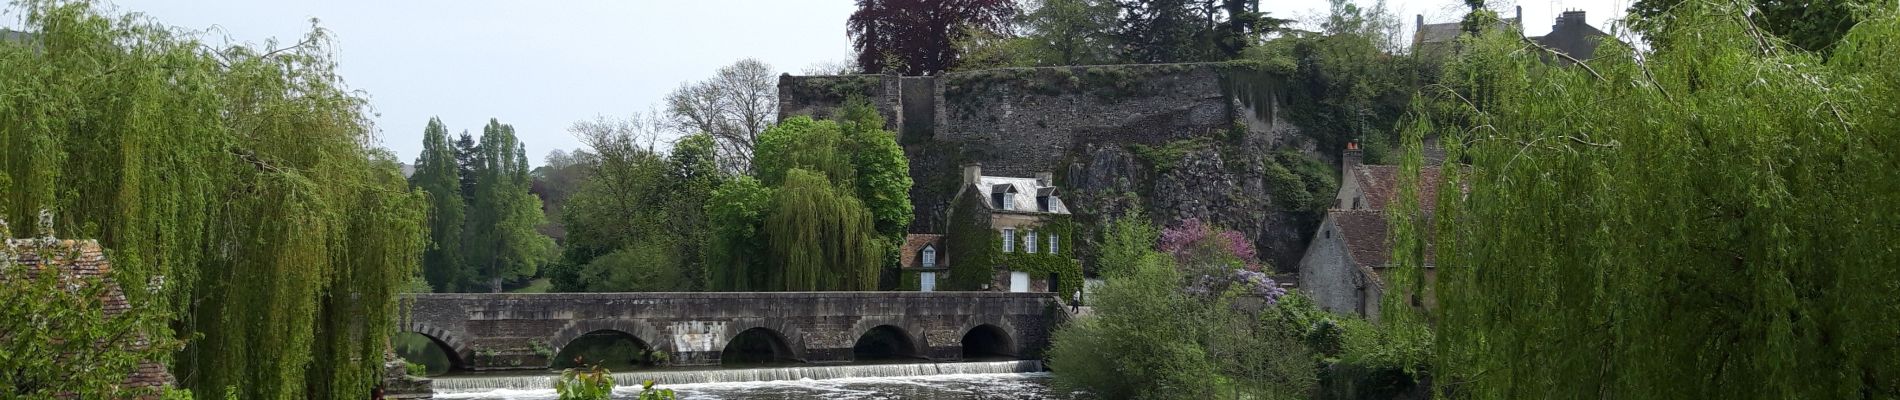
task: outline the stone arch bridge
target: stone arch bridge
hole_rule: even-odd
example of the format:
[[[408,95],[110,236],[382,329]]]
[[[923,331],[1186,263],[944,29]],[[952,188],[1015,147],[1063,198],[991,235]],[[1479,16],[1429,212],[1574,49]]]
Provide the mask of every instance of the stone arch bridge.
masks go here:
[[[401,329],[426,336],[447,352],[455,370],[549,369],[562,349],[585,335],[620,334],[649,349],[666,353],[672,365],[716,365],[737,359],[819,363],[856,361],[867,358],[902,358],[943,361],[971,358],[1039,358],[1054,327],[1068,315],[1055,297],[1047,293],[960,292],[737,292],[725,293],[418,294],[405,297],[406,314]]]

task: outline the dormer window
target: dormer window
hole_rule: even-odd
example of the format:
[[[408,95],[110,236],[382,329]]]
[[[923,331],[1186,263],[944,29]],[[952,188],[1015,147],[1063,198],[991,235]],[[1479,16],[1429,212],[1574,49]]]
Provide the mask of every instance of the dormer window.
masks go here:
[[[921,252],[921,263],[922,267],[927,268],[935,267],[937,263],[936,260],[937,253],[933,246],[926,246]]]
[[[1042,212],[1050,212],[1050,200],[1048,196],[1038,196],[1037,199],[1038,206],[1038,210]]]
[[[1014,210],[1014,201],[1015,193],[1005,192],[1007,193],[1002,194],[1001,201],[1002,201],[1000,209],[1005,210]]]

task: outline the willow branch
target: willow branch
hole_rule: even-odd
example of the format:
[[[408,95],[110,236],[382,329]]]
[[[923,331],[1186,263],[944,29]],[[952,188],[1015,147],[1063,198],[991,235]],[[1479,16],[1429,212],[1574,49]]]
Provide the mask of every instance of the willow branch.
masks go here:
[[[1534,41],[1527,37],[1520,39],[1527,45],[1544,52],[1554,55],[1571,62],[1587,71],[1600,81],[1609,82],[1606,78],[1581,60],[1575,58],[1565,53],[1544,46]]]

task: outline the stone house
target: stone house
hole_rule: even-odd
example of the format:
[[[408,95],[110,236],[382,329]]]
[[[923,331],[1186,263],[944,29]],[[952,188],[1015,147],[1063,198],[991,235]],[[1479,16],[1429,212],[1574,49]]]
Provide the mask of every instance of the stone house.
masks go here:
[[[1549,34],[1525,38],[1545,47],[1579,60],[1591,60],[1600,42],[1604,40],[1614,40],[1610,35],[1586,23],[1586,12],[1579,10],[1562,12],[1555,21]],[[1425,57],[1442,57],[1450,54],[1454,43],[1463,30],[1462,23],[1458,21],[1427,24],[1423,15],[1417,15],[1413,43],[1413,54]],[[1497,29],[1508,30],[1522,36],[1522,6],[1514,8],[1515,15],[1510,18],[1499,18]],[[1569,64],[1568,60],[1552,57],[1546,61]]]
[[[50,269],[58,274],[63,282],[70,280],[71,290],[85,290],[81,283],[90,281],[105,285],[99,299],[103,314],[107,318],[117,317],[131,308],[121,287],[109,278],[112,266],[105,256],[104,249],[94,240],[61,240],[45,238],[41,239],[6,239],[0,244],[6,247],[0,250],[0,266],[7,268],[23,268],[29,271],[40,271]],[[150,393],[135,398],[157,399],[159,390],[172,384],[174,380],[164,364],[148,360],[139,363],[125,379],[122,388],[134,390],[150,390]],[[126,348],[141,348],[149,343],[141,336],[120,344]],[[5,223],[0,223],[0,232],[6,232]],[[0,277],[0,285],[8,284],[4,277]]]
[[[1379,301],[1386,285],[1380,274],[1391,267],[1391,242],[1385,209],[1397,199],[1399,167],[1390,165],[1363,165],[1362,154],[1356,143],[1350,143],[1342,158],[1342,179],[1335,206],[1328,210],[1301,260],[1299,286],[1321,308],[1335,313],[1354,314],[1376,319],[1379,314]],[[1421,190],[1419,204],[1428,219],[1435,208],[1436,186],[1442,171],[1440,166],[1425,166],[1420,169]],[[1425,261],[1427,282],[1435,280],[1434,260],[1428,248]],[[1426,295],[1426,307],[1432,307]]]
[[[1073,257],[1070,212],[1053,183],[1053,173],[1039,173],[1031,178],[982,175],[982,165],[970,164],[963,167],[959,186],[946,217],[950,232],[943,234],[909,234],[900,255],[900,265],[906,273],[917,273],[917,289],[926,291],[943,289],[1024,292],[1061,292],[1065,280],[1079,289],[1081,279],[1080,262]],[[954,268],[949,261],[955,259]]]
[[[938,278],[946,275],[949,271],[948,255],[944,250],[944,234],[908,234],[900,252],[900,270],[907,275],[913,273],[918,277],[917,291],[929,292],[935,291],[938,286]]]

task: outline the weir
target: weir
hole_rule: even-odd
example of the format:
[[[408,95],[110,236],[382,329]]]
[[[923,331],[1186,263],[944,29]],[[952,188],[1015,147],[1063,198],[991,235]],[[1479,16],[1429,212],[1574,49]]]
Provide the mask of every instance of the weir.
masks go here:
[[[1031,360],[1010,361],[888,364],[813,366],[769,368],[686,370],[651,370],[614,373],[613,377],[619,386],[637,386],[648,379],[661,386],[670,385],[713,383],[840,379],[845,378],[874,378],[966,374],[993,374],[1043,372],[1041,361]],[[540,390],[552,388],[556,374],[538,375],[476,376],[434,378],[434,390],[440,393],[483,391],[500,389],[519,390]]]

